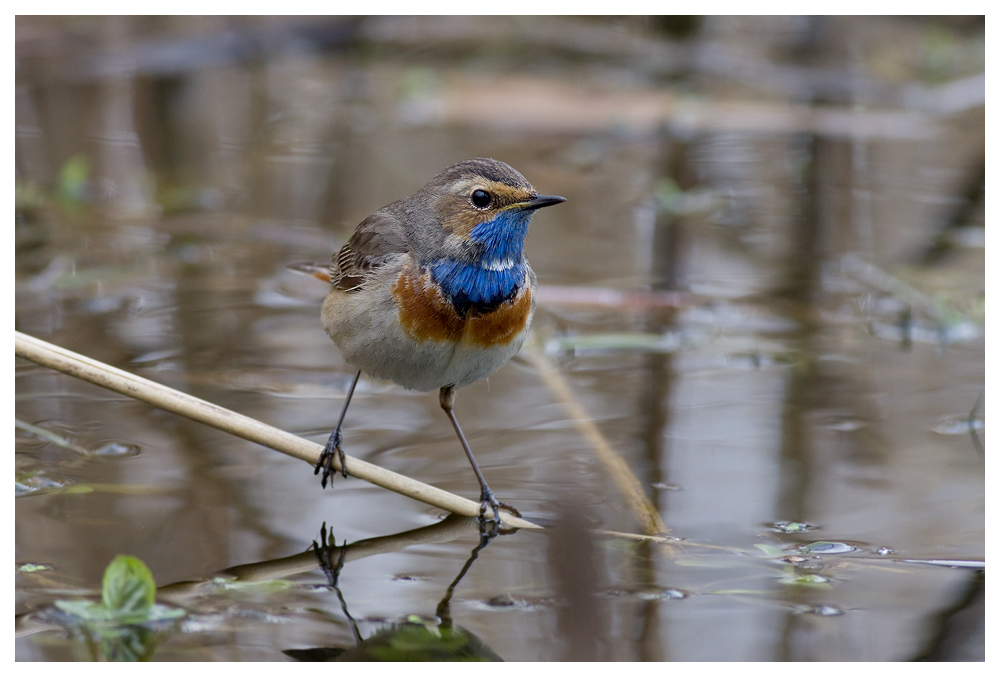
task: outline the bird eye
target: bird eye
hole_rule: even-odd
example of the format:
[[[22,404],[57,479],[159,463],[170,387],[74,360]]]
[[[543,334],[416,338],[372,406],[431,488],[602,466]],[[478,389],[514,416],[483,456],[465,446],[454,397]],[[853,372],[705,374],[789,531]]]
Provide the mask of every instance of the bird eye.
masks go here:
[[[491,195],[486,190],[478,189],[471,193],[471,200],[474,205],[479,208],[485,208],[491,203],[492,199]]]

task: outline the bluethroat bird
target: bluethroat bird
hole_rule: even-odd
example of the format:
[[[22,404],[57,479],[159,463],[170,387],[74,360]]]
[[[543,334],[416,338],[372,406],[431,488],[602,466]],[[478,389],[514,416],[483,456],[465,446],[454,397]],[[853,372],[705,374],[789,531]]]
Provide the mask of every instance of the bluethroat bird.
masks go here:
[[[440,390],[440,404],[454,428],[480,484],[480,519],[500,524],[499,507],[517,511],[497,501],[478,466],[453,411],[456,390],[490,375],[517,353],[526,338],[535,309],[536,278],[522,251],[531,218],[537,209],[566,201],[562,196],[539,195],[529,182],[508,164],[478,157],[444,169],[413,196],[388,204],[362,221],[348,241],[333,258],[329,273],[332,288],[324,302],[321,315],[325,330],[342,352],[346,362],[357,369],[338,422],[315,469],[325,487],[332,474],[335,453],[346,478],[346,461],[341,445],[343,420],[362,371],[417,391]]]

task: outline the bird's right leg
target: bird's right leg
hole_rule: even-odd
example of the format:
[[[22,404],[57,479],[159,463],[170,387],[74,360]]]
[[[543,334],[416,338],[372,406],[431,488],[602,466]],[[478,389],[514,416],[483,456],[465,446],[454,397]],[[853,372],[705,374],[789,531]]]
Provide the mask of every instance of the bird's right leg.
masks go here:
[[[451,422],[463,448],[480,484],[481,490],[479,519],[481,524],[491,521],[498,526],[502,524],[499,512],[500,507],[504,508],[517,517],[521,517],[520,513],[512,506],[497,500],[488,485],[475,459],[453,411],[455,392],[453,386],[445,386],[440,389],[440,404]]]
[[[322,469],[321,487],[325,488],[328,480],[332,488],[332,476],[336,470],[333,461],[335,454],[339,463],[342,475],[347,478],[346,457],[341,447],[342,435],[342,428],[346,413],[362,371],[358,370],[348,391],[346,399],[336,427],[330,436],[315,467],[314,474],[319,474]]]

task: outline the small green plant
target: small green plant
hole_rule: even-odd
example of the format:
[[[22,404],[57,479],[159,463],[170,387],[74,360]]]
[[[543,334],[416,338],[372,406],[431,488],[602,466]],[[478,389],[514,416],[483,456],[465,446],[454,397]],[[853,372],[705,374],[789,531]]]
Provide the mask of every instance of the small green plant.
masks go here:
[[[148,568],[140,559],[119,554],[106,568],[102,583],[102,601],[80,600],[57,600],[54,605],[61,612],[60,621],[85,641],[94,660],[124,661],[146,661],[152,658],[156,645],[168,634],[185,614],[184,610],[169,607],[155,603],[156,585]]]

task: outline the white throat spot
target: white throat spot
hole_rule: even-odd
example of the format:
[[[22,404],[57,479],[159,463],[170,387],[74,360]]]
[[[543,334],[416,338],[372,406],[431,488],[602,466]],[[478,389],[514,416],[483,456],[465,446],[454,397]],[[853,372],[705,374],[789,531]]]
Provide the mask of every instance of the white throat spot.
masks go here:
[[[513,268],[516,262],[511,258],[508,258],[496,261],[484,262],[481,266],[483,269],[491,271],[504,271]]]

